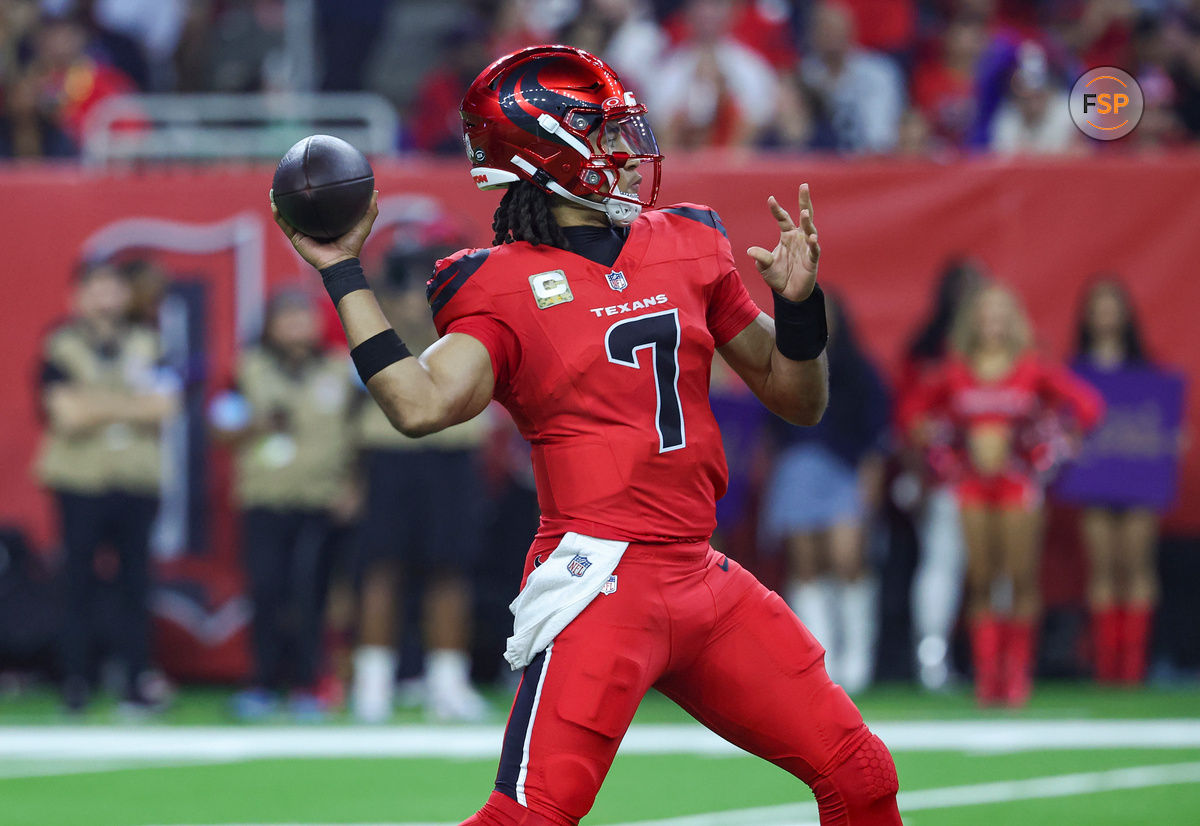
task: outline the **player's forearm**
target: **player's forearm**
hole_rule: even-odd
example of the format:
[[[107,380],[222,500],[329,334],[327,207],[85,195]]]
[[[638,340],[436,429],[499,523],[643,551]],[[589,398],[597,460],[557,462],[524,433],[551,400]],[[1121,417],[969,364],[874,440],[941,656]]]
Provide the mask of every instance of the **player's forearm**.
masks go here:
[[[792,360],[782,355],[777,348],[773,347],[770,354],[769,370],[765,384],[763,401],[772,412],[791,423],[802,426],[812,426],[820,422],[828,402],[828,363],[826,354],[822,352],[816,359],[801,361]]]
[[[790,423],[800,426],[817,425],[823,414],[828,400],[828,378],[827,359],[823,351],[810,359],[795,359],[786,357],[777,347],[775,321],[765,313],[761,314],[740,333],[720,348],[721,355],[746,383],[756,396],[769,410]]]
[[[361,289],[344,295],[337,304],[336,309],[351,350],[379,333],[391,328],[391,324],[384,315],[373,292],[369,289]]]
[[[418,357],[400,358],[369,377],[365,385],[394,428],[412,438],[427,435],[471,418],[485,407],[491,396],[491,385],[483,379],[491,380],[491,365],[486,352],[478,342],[465,342],[463,336],[450,336],[438,341]],[[357,290],[346,295],[339,301],[337,308],[348,342],[353,349],[391,328],[371,290]]]
[[[774,401],[773,411],[793,424],[810,426],[819,423],[828,401],[828,367],[825,349],[828,337],[826,309],[820,286],[813,284],[808,294],[801,300],[793,300],[778,292],[773,297],[775,314],[769,327],[772,341],[769,356],[767,379],[768,394]]]
[[[440,429],[436,389],[417,357],[403,358],[379,371],[366,382],[368,390],[394,427],[406,435],[416,437]],[[337,309],[349,346],[352,350],[380,333],[391,329],[391,325],[383,313],[372,290],[357,290],[346,295],[338,302]]]

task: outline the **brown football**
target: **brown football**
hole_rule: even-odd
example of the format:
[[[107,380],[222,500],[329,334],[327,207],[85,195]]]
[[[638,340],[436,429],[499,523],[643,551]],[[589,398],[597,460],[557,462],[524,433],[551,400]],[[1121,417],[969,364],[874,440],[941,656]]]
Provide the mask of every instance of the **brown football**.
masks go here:
[[[274,202],[283,218],[296,229],[315,238],[326,240],[341,236],[354,226],[367,211],[374,188],[373,170],[365,156],[350,143],[330,135],[313,135],[303,139],[290,148],[280,161],[274,174],[272,188]]]

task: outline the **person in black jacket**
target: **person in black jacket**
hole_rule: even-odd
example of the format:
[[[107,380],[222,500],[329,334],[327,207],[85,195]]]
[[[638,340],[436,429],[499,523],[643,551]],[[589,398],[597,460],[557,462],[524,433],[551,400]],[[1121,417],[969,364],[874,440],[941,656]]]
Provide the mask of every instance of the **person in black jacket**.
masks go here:
[[[764,501],[763,534],[772,546],[787,545],[789,575],[785,595],[790,606],[827,649],[826,662],[831,678],[851,693],[864,689],[871,679],[876,631],[875,588],[865,556],[866,538],[879,497],[889,430],[890,396],[877,369],[859,347],[841,302],[827,297],[830,336],[828,348],[830,377],[829,410],[816,427],[798,428],[776,418],[773,425],[778,457]]]

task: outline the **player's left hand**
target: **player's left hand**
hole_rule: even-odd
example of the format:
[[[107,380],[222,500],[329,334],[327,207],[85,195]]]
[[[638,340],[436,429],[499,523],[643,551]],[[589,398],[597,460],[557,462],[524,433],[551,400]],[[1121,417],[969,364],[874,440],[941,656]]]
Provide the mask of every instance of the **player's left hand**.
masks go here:
[[[799,186],[800,226],[796,225],[788,212],[771,196],[768,201],[770,209],[780,229],[780,241],[772,252],[756,245],[747,250],[767,284],[776,292],[791,301],[802,301],[810,295],[816,282],[820,249],[813,217],[813,210],[808,183]]]

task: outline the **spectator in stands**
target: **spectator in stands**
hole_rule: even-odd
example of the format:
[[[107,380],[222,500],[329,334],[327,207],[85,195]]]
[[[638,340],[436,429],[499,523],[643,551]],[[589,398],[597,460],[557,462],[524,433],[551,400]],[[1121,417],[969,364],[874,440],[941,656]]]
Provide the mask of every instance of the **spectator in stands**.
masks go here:
[[[928,121],[919,108],[909,107],[904,113],[899,124],[898,141],[892,153],[898,157],[923,158],[934,157],[946,153],[945,143],[935,139]]]
[[[30,68],[37,86],[41,109],[55,112],[54,119],[78,146],[81,140],[85,120],[89,112],[104,99],[113,95],[135,91],[135,84],[124,72],[88,53],[88,30],[79,18],[67,16],[45,20],[34,36],[34,53]]]
[[[960,608],[966,558],[960,522],[958,504],[952,485],[931,475],[918,450],[908,443],[899,453],[902,469],[893,486],[893,498],[900,509],[914,513],[920,555],[912,582],[911,605],[919,681],[928,690],[941,690],[950,680],[949,656],[952,633]],[[982,263],[960,255],[945,263],[929,314],[908,345],[900,377],[898,407],[906,406],[908,396],[920,392],[925,382],[936,380],[949,354],[949,336],[952,322],[964,298],[972,293],[985,276]],[[948,420],[937,424],[948,428]]]
[[[1170,51],[1169,30],[1160,19],[1144,14],[1134,25],[1132,46],[1134,58],[1132,70],[1143,92],[1144,110],[1136,130],[1130,136],[1138,151],[1144,153],[1180,147],[1187,143],[1189,136],[1178,110],[1180,96],[1176,82],[1170,74]]]
[[[993,151],[1002,155],[1031,154],[1058,154],[1068,152],[1079,144],[1081,136],[1071,117],[1067,99],[1068,92],[1053,79],[1044,48],[1031,41],[1025,41],[1020,48],[1007,99],[999,107],[992,127],[990,144]]]
[[[552,43],[574,20],[579,12],[579,3],[556,0],[501,0],[488,4],[480,4],[492,11],[491,50],[496,57],[536,43]]]
[[[803,149],[815,146],[827,147],[832,145],[832,138],[823,122],[818,120],[814,95],[804,84],[797,67],[793,66],[779,74],[779,90],[776,115],[770,128],[763,135],[759,145],[765,149],[784,148],[792,150]]]
[[[797,59],[795,5],[777,0],[735,0],[731,7],[727,30],[730,37],[753,50],[777,71],[785,71],[794,65]],[[688,3],[684,2],[656,3],[666,34],[672,43],[677,44],[691,39],[691,24]]]
[[[686,9],[689,37],[668,54],[648,95],[648,105],[655,114],[655,131],[664,147],[687,149],[752,145],[771,123],[777,111],[777,80],[769,64],[753,50],[730,37],[728,31],[733,11],[733,0],[689,0]]]
[[[1128,68],[1133,64],[1132,57],[1133,34],[1138,12],[1138,3],[1133,0],[1085,0],[1081,3],[1074,3],[1073,16],[1062,33],[1063,40],[1086,68],[1108,65]]]
[[[880,502],[883,462],[888,446],[890,403],[880,372],[860,349],[841,302],[827,298],[830,337],[828,348],[830,371],[829,404],[821,423],[811,428],[794,427],[776,418],[772,421],[778,460],[767,488],[763,512],[763,535],[772,543],[786,541],[789,573],[786,597],[790,606],[826,649],[826,666],[832,679],[852,694],[865,689],[871,682],[878,617],[874,582],[866,556],[867,539]]]
[[[234,0],[221,7],[211,28],[206,31],[207,41],[205,48],[208,66],[207,91],[228,92],[255,92],[273,88],[289,88],[285,75],[288,70],[284,58],[285,9],[282,0]]]
[[[443,58],[441,63],[421,80],[417,96],[411,107],[412,116],[407,120],[408,139],[414,149],[433,153],[459,156],[463,153],[462,124],[459,107],[466,90],[478,74],[481,66],[487,65],[487,31],[478,20],[468,17],[443,37]]]
[[[77,151],[76,145],[63,130],[57,120],[57,113],[48,107],[44,107],[39,99],[36,78],[29,74],[22,74],[14,78],[3,93],[3,109],[0,115],[0,158],[61,158],[74,156]]]
[[[858,42],[863,48],[887,54],[903,66],[908,66],[915,46],[917,27],[917,2],[913,0],[840,0],[852,14]]]
[[[1177,5],[1170,15],[1165,34],[1168,72],[1174,85],[1175,99],[1175,110],[1193,140],[1200,138],[1200,0],[1190,0]]]
[[[615,69],[627,86],[641,97],[653,86],[660,63],[669,47],[668,37],[654,18],[653,9],[647,0],[591,0],[565,33],[564,42],[600,56]]]
[[[209,66],[210,54],[213,45],[211,32],[215,24],[212,5],[216,0],[196,0],[188,4],[173,59],[175,74],[175,85],[173,91],[188,93],[211,91]]]
[[[810,26],[811,49],[801,64],[802,79],[817,97],[819,111],[832,138],[833,148],[846,153],[884,153],[895,147],[906,96],[903,77],[894,60],[885,55],[863,49],[856,43],[852,16],[846,7],[835,2],[822,2],[813,8]]]
[[[135,25],[153,25],[156,11],[170,13],[170,7],[179,0],[165,0],[161,3],[151,0],[41,0],[40,6],[44,15],[51,18],[74,16],[87,31],[87,53],[101,62],[114,67],[129,78],[138,89],[148,89],[150,80],[150,70],[144,46],[124,24],[131,22]],[[145,8],[142,4],[158,7],[154,9]]]
[[[44,341],[41,374],[42,403],[48,423],[38,464],[39,479],[56,494],[64,554],[64,614],[62,638],[63,700],[68,711],[82,711],[91,694],[96,554],[103,547],[111,546],[119,559],[116,580],[120,601],[118,638],[125,681],[124,700],[133,709],[149,709],[157,705],[148,688],[150,616],[150,531],[158,508],[161,468],[159,429],[178,407],[178,382],[160,368],[158,338],[152,330],[126,322],[131,292],[123,273],[105,262],[82,266],[75,286],[73,318],[55,328]]]
[[[359,91],[365,88],[368,63],[385,28],[388,0],[316,0],[315,32],[323,58],[324,74],[319,86],[322,91]]]
[[[345,353],[320,350],[321,320],[311,296],[295,288],[277,291],[270,300],[261,345],[246,350],[238,359],[236,391],[217,398],[211,410],[214,427],[236,445],[236,502],[241,511],[242,552],[254,613],[252,628],[253,662],[252,686],[234,696],[233,710],[240,718],[257,719],[275,712],[279,693],[290,686],[289,710],[300,720],[319,719],[325,712],[315,692],[320,662],[322,621],[330,566],[330,536],[334,514],[351,494],[349,482],[350,431],[348,420],[359,397]]]
[[[0,83],[6,81],[25,58],[30,35],[39,23],[39,8],[37,0],[10,0],[0,6]]]
[[[965,149],[971,127],[976,118],[976,67],[986,43],[986,32],[982,20],[976,17],[959,16],[947,25],[934,45],[932,53],[918,64],[914,72],[912,84],[913,101],[928,121],[938,139],[953,147]]]
[[[1082,533],[1089,558],[1088,602],[1092,613],[1096,676],[1102,682],[1138,683],[1144,680],[1150,627],[1159,592],[1155,554],[1161,513],[1153,506],[1130,500],[1120,503],[1097,501],[1083,504]],[[1083,378],[1151,367],[1130,296],[1121,282],[1114,277],[1105,277],[1095,281],[1085,293],[1079,310],[1076,334],[1077,349],[1073,367]],[[1118,405],[1122,400],[1101,384],[1109,405]]]
[[[401,615],[401,577],[412,577],[422,581],[422,635],[425,648],[424,703],[434,719],[478,721],[486,717],[487,705],[470,683],[471,602],[470,576],[483,550],[483,499],[477,455],[488,427],[485,415],[417,440],[397,432],[374,402],[367,399],[357,425],[367,488],[362,534],[363,575],[358,647],[354,659],[353,710],[363,722],[386,722],[391,715],[397,668],[397,631]],[[436,341],[424,285],[437,259],[461,247],[455,236],[441,236],[436,222],[416,222],[400,229],[397,248],[389,255],[384,283],[377,292],[383,309],[416,352]]]
[[[1093,427],[1104,407],[1095,391],[1064,369],[1046,363],[1034,355],[1029,321],[1012,290],[990,281],[965,300],[956,315],[950,336],[954,355],[936,376],[905,398],[899,417],[902,426],[924,450],[934,475],[955,485],[967,551],[967,589],[977,696],[981,704],[1023,705],[1031,694],[1037,620],[1040,608],[1039,573],[1042,489],[1049,447],[1042,430],[1051,416],[1062,421],[1062,429]],[[1011,598],[1006,608],[993,604],[997,585],[1005,583],[1011,587]]]

